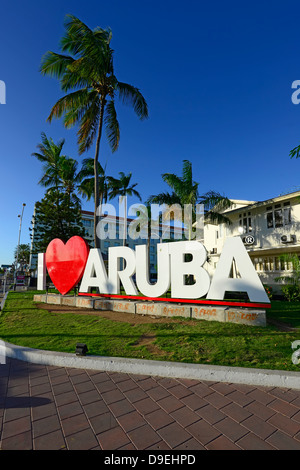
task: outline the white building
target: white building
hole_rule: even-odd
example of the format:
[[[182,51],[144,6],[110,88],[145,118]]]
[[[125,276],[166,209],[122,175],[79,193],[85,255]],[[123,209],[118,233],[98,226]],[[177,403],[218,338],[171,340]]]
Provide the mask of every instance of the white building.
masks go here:
[[[274,280],[278,277],[292,275],[292,264],[282,260],[282,254],[293,253],[300,257],[300,191],[262,201],[232,200],[232,207],[223,212],[231,220],[231,225],[221,224],[205,224],[204,231],[204,244],[208,252],[209,260],[205,266],[208,271],[213,274],[220,256],[224,242],[227,237],[241,236],[253,264],[263,283],[270,286],[276,291],[280,291],[280,284]]]

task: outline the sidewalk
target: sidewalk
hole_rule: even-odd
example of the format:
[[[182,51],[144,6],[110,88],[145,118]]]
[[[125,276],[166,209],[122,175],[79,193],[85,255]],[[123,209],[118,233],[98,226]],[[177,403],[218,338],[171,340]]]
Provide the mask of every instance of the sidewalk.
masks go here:
[[[0,449],[5,450],[56,450],[60,449],[75,450],[179,450],[183,451],[235,449],[240,450],[300,450],[300,390],[291,390],[275,387],[266,387],[180,379],[174,379],[61,367],[39,365],[8,358],[5,364],[0,365]]]

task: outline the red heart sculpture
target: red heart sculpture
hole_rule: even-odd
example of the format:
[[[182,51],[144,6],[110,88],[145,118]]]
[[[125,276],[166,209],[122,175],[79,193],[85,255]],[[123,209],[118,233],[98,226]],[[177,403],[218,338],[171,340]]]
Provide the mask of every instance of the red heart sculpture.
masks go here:
[[[57,238],[50,242],[47,248],[45,257],[46,259],[46,266],[50,277],[53,283],[60,293],[63,295],[67,294],[80,280],[83,275],[89,252],[89,248],[85,240],[78,236],[74,236],[68,240],[66,244],[61,240]]]

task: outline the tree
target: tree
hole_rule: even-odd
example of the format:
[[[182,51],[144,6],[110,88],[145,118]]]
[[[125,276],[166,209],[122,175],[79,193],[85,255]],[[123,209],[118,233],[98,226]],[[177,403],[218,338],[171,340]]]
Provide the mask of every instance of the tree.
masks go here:
[[[159,204],[168,206],[164,214],[164,218],[171,216],[176,219],[176,214],[170,214],[171,205],[178,205],[182,208],[186,205],[190,205],[192,212],[192,219],[188,229],[188,238],[192,239],[192,233],[191,226],[196,222],[197,204],[203,204],[206,219],[214,222],[223,223],[230,223],[229,219],[220,212],[232,205],[229,199],[214,191],[210,191],[202,195],[199,195],[199,184],[193,180],[192,163],[187,160],[183,160],[183,165],[182,176],[179,176],[173,173],[166,173],[162,174],[162,178],[168,185],[172,191],[150,196],[147,202],[151,204]],[[180,213],[180,221],[184,222],[182,218]]]
[[[113,58],[113,51],[110,46],[112,35],[109,29],[96,28],[92,30],[75,16],[67,15],[65,22],[66,32],[60,43],[62,54],[50,51],[45,54],[42,60],[41,69],[41,74],[51,76],[60,80],[62,90],[68,94],[58,100],[51,111],[47,121],[51,122],[53,118],[63,118],[65,127],[69,128],[77,124],[79,125],[78,136],[79,154],[89,150],[95,140],[94,175],[94,191],[95,199],[94,222],[94,235],[95,247],[100,247],[96,231],[98,219],[97,210],[100,198],[99,191],[98,164],[103,125],[105,126],[107,138],[112,151],[116,151],[119,145],[120,133],[115,104],[116,96],[125,104],[131,105],[139,118],[144,119],[148,117],[148,109],[147,104],[139,89],[129,84],[118,81],[114,73]]]
[[[16,263],[18,259],[18,262],[22,265],[27,265],[29,264],[30,254],[30,245],[28,244],[21,244],[15,248],[14,255],[15,261]]]
[[[41,133],[42,142],[37,145],[39,152],[32,153],[32,156],[36,157],[43,165],[43,175],[38,184],[46,188],[50,187],[58,190],[60,183],[60,176],[62,160],[67,157],[61,154],[65,141],[63,138],[56,145],[52,139],[47,137],[45,133]]]
[[[68,192],[57,191],[55,192],[47,191],[43,199],[35,204],[35,212],[33,218],[32,238],[33,244],[33,253],[45,252],[49,243],[55,238],[59,238],[65,243],[73,236],[77,235],[83,237],[87,236],[82,224],[81,207],[79,202],[69,197]]]
[[[290,276],[280,276],[275,278],[275,282],[285,282],[286,284],[282,286],[282,291],[285,297],[289,301],[293,300],[298,302],[300,299],[300,261],[298,255],[294,253],[287,253],[280,256],[281,261],[286,263],[292,268],[292,272]]]
[[[83,160],[82,167],[78,174],[78,178],[80,182],[78,189],[82,197],[87,198],[88,202],[92,197],[95,199],[94,190],[95,192],[94,175],[94,161],[91,157]],[[98,161],[98,172],[97,170],[98,177],[98,181],[99,201],[98,212],[101,216],[101,209],[103,202],[106,202],[108,197],[108,188],[107,177],[105,173],[105,168],[104,170]]]
[[[47,137],[45,133],[42,133],[42,142],[37,146],[39,151],[31,154],[43,163],[43,175],[38,183],[42,186],[46,188],[46,193],[51,193],[51,199],[53,202],[53,208],[52,221],[55,215],[57,220],[54,226],[58,227],[61,222],[61,212],[66,210],[70,211],[74,208],[80,207],[80,200],[76,193],[78,185],[80,180],[80,176],[77,171],[78,163],[76,160],[61,154],[65,142],[62,138],[56,145],[52,139]],[[62,204],[67,207],[62,208]]]
[[[138,183],[130,184],[132,175],[131,171],[127,176],[124,172],[119,172],[119,179],[112,177],[107,177],[108,182],[109,186],[109,198],[110,200],[118,196],[119,196],[122,205],[124,201],[124,212],[125,218],[124,223],[123,246],[126,242],[127,226],[127,196],[136,196],[141,202],[141,197],[139,193],[135,188]]]

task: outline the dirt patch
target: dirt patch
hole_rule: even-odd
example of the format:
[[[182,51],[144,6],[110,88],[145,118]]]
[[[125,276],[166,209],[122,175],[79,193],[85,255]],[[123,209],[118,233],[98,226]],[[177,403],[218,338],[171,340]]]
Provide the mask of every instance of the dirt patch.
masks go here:
[[[144,334],[146,335],[142,335],[140,339],[132,346],[137,347],[143,346],[146,347],[147,351],[158,356],[165,356],[166,354],[165,352],[161,350],[158,346],[154,344],[156,337],[153,333],[153,335],[149,334]]]
[[[121,322],[125,322],[133,325],[151,323],[167,323],[176,322],[176,323],[192,325],[194,321],[186,321],[173,318],[158,317],[150,315],[137,314],[127,313],[112,311],[107,311],[97,310],[86,308],[72,307],[42,303],[37,303],[37,308],[41,309],[46,310],[52,313],[71,313],[85,315],[90,315],[97,316],[108,319],[112,321]]]
[[[268,319],[267,322],[269,324],[277,327],[280,331],[291,332],[299,331],[299,328],[292,327],[288,324],[281,322],[278,321],[273,319]]]

